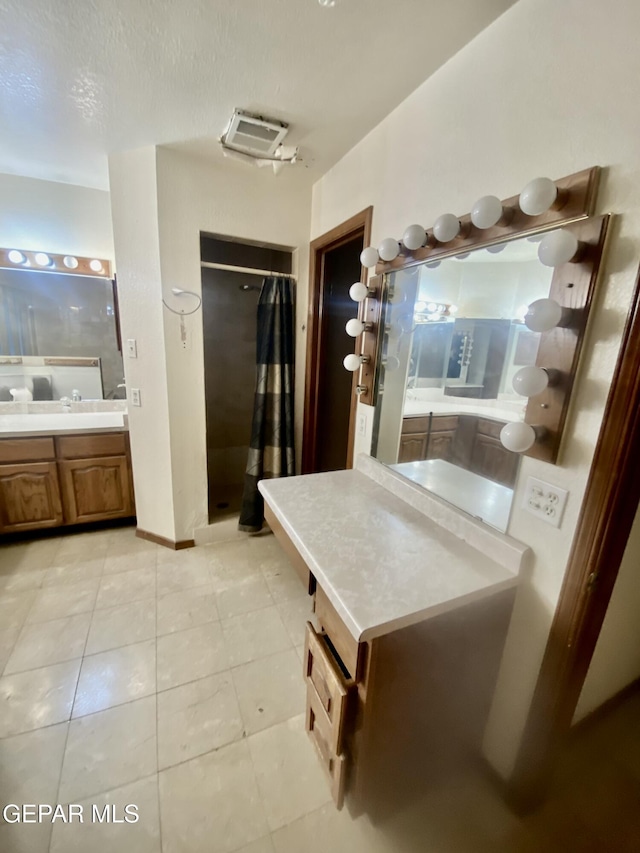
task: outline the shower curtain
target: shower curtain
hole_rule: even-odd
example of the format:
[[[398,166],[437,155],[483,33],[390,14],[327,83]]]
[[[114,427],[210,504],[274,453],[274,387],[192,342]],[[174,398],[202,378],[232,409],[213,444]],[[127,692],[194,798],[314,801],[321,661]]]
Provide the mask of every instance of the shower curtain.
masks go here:
[[[244,489],[238,528],[246,532],[259,532],[264,521],[264,503],[257,486],[260,479],[294,475],[293,372],[294,368],[293,293],[293,280],[282,277],[266,277],[263,282],[258,304],[257,327],[257,377],[250,447],[244,482]]]

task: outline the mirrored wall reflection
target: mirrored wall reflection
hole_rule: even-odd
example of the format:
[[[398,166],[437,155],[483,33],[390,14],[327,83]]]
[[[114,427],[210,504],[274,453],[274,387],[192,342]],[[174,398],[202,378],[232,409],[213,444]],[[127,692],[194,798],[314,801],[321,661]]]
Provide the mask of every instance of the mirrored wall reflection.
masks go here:
[[[0,356],[6,360],[0,372],[0,401],[25,400],[59,400],[62,395],[71,397],[74,390],[84,399],[122,399],[126,396],[122,356],[118,348],[113,283],[105,278],[22,269],[0,269]],[[20,361],[10,362],[11,357],[25,357]],[[18,396],[11,393],[12,388],[18,392]]]
[[[394,470],[501,531],[506,531],[520,456],[504,448],[499,435],[505,423],[523,420],[527,399],[513,390],[513,376],[523,367],[535,364],[540,335],[523,325],[529,303],[548,296],[553,270],[540,264],[537,255],[537,238],[522,239],[396,272],[386,276],[381,328],[380,362],[372,454]]]

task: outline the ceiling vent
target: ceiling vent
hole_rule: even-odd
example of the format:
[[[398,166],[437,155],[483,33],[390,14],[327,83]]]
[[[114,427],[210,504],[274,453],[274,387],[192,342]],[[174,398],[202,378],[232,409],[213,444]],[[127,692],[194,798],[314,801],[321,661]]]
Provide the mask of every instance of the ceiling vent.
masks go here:
[[[236,109],[233,115],[228,128],[223,135],[220,140],[225,147],[256,157],[274,158],[277,151],[288,131],[288,125],[279,121],[252,114]]]

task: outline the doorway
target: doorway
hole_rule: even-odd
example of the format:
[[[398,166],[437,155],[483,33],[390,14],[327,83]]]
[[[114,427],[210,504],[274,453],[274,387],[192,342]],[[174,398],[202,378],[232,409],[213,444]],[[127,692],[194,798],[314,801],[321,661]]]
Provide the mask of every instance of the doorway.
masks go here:
[[[369,207],[311,243],[310,268],[310,286],[305,403],[302,458],[302,474],[350,468],[352,464],[355,422],[357,373],[353,374],[345,370],[342,363],[345,356],[354,351],[355,341],[345,331],[346,322],[356,315],[356,304],[349,298],[349,288],[355,281],[365,281],[367,272],[360,263],[360,252],[369,243],[373,208]]]
[[[256,378],[257,309],[263,278],[273,273],[291,275],[292,249],[236,241],[221,236],[201,235],[202,291],[208,491],[208,514],[210,523],[240,513],[251,434]]]

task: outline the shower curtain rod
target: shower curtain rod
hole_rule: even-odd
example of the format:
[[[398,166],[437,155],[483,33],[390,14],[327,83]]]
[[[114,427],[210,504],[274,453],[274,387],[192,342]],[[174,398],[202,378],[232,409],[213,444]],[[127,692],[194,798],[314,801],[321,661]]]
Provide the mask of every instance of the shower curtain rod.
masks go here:
[[[216,269],[250,274],[263,276],[274,276],[295,279],[295,275],[291,274],[245,267],[201,261],[201,267],[209,269]]]

